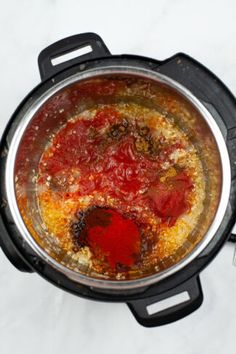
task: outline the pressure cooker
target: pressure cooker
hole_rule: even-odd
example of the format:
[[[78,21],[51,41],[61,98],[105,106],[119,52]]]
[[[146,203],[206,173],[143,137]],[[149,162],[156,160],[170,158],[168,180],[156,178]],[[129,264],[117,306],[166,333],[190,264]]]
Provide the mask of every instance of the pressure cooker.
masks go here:
[[[38,61],[41,81],[20,104],[6,126],[1,141],[1,154],[0,185],[1,191],[0,244],[3,251],[11,263],[22,272],[36,272],[54,285],[75,295],[92,300],[115,302],[125,302],[139,323],[147,327],[159,326],[181,319],[196,310],[202,304],[203,296],[199,274],[217,254],[227,240],[235,242],[235,235],[231,232],[235,223],[236,207],[236,100],[226,86],[210,71],[194,59],[184,53],[178,53],[163,61],[135,55],[112,55],[100,37],[93,33],[84,33],[65,38],[49,46],[39,54]],[[75,98],[77,89],[81,83],[112,77],[127,78],[142,83],[150,83],[156,87],[152,98],[147,95],[144,85],[135,91],[130,85],[125,100],[141,102],[148,107],[161,106],[162,94],[173,98],[181,104],[180,119],[194,131],[193,142],[200,145],[202,159],[208,171],[205,206],[200,225],[194,237],[188,239],[187,250],[184,254],[172,258],[164,268],[138,278],[122,279],[111,279],[92,276],[72,267],[73,257],[67,256],[62,262],[56,255],[61,251],[50,235],[43,230],[38,209],[35,182],[40,159],[48,143],[49,139],[68,119],[68,112],[83,111],[92,103],[89,99],[79,105]],[[16,175],[20,168],[24,176],[23,191],[26,197],[25,210],[20,209],[16,186]],[[96,98],[98,102],[107,102],[112,99],[124,100],[124,96],[110,97],[110,93],[105,89]],[[177,299],[180,294],[184,294],[184,299],[156,311],[154,305],[163,304],[166,299]],[[69,59],[57,60],[67,54],[83,48],[89,48],[89,52]],[[215,199],[209,191],[215,184],[219,191],[219,197]],[[207,138],[212,144],[210,155],[205,148]],[[25,221],[25,217],[31,217],[31,227]],[[206,140],[201,134],[201,128],[206,130]],[[41,235],[42,243],[36,238],[36,233]],[[195,117],[193,124],[190,117]]]

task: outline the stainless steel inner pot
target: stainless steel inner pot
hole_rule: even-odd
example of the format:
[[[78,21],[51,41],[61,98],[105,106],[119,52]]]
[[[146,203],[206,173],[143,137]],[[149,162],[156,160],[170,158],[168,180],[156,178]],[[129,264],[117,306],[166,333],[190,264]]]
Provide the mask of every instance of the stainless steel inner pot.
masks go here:
[[[146,286],[157,282],[177,272],[188,264],[200,254],[213,238],[223,219],[229,199],[231,180],[230,165],[228,153],[222,133],[210,113],[198,99],[185,88],[176,82],[158,73],[141,68],[121,66],[102,67],[73,75],[56,84],[45,92],[37,99],[28,103],[26,108],[20,111],[18,115],[20,122],[12,139],[7,159],[6,174],[6,190],[10,209],[15,222],[21,235],[38,256],[67,277],[77,282],[92,287],[124,290]],[[116,102],[120,100],[127,100],[140,103],[162,111],[166,110],[165,103],[161,104],[163,95],[172,99],[179,104],[180,108],[179,112],[166,112],[167,118],[170,114],[183,129],[187,129],[198,149],[205,170],[207,185],[204,214],[194,235],[190,235],[188,242],[188,252],[180,250],[176,258],[169,262],[168,267],[158,273],[138,279],[130,280],[111,280],[88,276],[77,270],[72,270],[73,260],[67,255],[63,262],[57,261],[56,254],[61,252],[60,248],[53,238],[45,232],[38,208],[35,182],[40,158],[51,137],[73,114],[81,112],[94,104],[90,99],[74,103],[72,99],[68,100],[68,92],[72,93],[81,82],[112,77],[116,78],[129,77],[137,82],[136,89],[130,88],[126,96],[110,96],[106,92],[97,100],[103,103]],[[19,209],[19,194],[27,199],[26,208],[23,216]],[[27,176],[16,193],[16,176],[23,173]],[[145,90],[145,84],[152,85],[155,95],[147,97]],[[24,214],[31,220],[31,226],[26,226]],[[29,141],[29,132],[31,137]]]

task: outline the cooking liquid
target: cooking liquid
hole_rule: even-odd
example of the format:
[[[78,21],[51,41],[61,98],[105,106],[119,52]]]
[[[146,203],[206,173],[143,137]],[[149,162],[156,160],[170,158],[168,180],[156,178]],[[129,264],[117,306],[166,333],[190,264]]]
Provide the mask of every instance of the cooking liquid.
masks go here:
[[[125,279],[136,273],[147,273],[159,267],[165,258],[171,256],[193,230],[203,209],[204,189],[204,176],[202,166],[196,150],[184,132],[179,129],[175,124],[156,112],[138,105],[125,104],[100,105],[71,118],[56,134],[41,158],[37,186],[39,204],[42,218],[49,232],[57,239],[61,246],[77,260],[79,264],[85,264],[92,272],[110,277]]]

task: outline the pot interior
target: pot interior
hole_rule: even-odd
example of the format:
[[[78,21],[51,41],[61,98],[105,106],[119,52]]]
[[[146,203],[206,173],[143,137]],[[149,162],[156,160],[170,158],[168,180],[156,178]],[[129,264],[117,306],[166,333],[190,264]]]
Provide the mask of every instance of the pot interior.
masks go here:
[[[222,180],[222,171],[220,153],[212,130],[197,106],[172,85],[143,75],[113,72],[76,80],[72,83],[59,87],[39,102],[36,112],[30,113],[16,152],[14,171],[14,181],[17,204],[22,218],[33,242],[39,246],[39,250],[67,269],[90,278],[120,281],[140,279],[171,269],[188,257],[204,239],[214,219],[221,198]]]

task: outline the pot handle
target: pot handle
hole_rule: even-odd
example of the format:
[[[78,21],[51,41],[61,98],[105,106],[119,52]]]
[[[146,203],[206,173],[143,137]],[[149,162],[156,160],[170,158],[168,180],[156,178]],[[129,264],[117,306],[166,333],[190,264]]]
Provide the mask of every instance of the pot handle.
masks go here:
[[[43,81],[54,75],[60,71],[65,69],[73,65],[78,64],[84,61],[110,55],[110,52],[101,38],[101,37],[94,33],[84,33],[82,34],[74,35],[63,39],[56,42],[46,48],[39,54],[38,61],[39,68],[40,74],[42,81]],[[89,47],[89,52],[86,53],[73,58],[62,62],[58,64],[53,64],[53,60],[60,57],[64,56],[64,55],[80,49],[84,48]]]
[[[200,280],[198,275],[183,283],[177,287],[166,292],[161,294],[146,298],[132,301],[127,303],[131,311],[138,322],[142,325],[146,327],[152,327],[159,326],[173,322],[178,320],[188,315],[193,312],[200,307],[203,301],[203,295]],[[166,306],[164,307],[166,308],[157,312],[153,309],[168,301],[174,305]],[[180,296],[182,300],[180,301]]]
[[[2,215],[0,213],[0,247],[10,262],[19,270],[23,272],[27,272],[31,273],[34,271],[25,262],[17,251],[17,250],[10,238],[7,231],[2,219]]]

